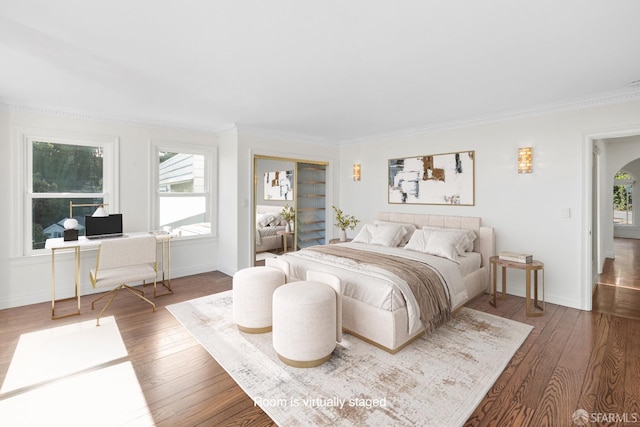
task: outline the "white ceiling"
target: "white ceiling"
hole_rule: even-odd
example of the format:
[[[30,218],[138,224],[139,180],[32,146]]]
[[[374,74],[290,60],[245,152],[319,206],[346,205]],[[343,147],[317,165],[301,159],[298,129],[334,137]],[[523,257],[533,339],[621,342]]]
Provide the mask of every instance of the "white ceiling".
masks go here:
[[[460,0],[456,1],[308,0],[114,0],[98,2],[83,0],[0,0],[0,103],[52,109],[106,118],[214,131],[232,123],[246,127],[312,137],[335,142],[402,131],[467,122],[545,108],[640,93],[640,85],[629,85],[640,77],[640,0]]]

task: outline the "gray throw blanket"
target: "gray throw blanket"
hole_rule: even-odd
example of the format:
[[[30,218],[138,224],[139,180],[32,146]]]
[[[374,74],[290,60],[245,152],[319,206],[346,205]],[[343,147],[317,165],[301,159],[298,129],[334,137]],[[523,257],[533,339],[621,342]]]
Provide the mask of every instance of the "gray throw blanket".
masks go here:
[[[421,262],[394,256],[333,245],[323,246],[307,247],[305,250],[311,250],[331,255],[350,259],[362,264],[370,264],[384,269],[396,275],[408,283],[418,303],[420,310],[420,318],[427,332],[431,332],[451,318],[451,304],[447,288],[442,282],[439,275],[428,266]]]

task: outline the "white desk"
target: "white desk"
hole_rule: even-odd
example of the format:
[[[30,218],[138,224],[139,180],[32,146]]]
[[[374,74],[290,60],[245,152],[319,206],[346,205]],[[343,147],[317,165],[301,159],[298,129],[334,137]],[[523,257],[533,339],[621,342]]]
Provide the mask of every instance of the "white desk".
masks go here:
[[[52,295],[51,318],[55,320],[75,315],[79,315],[81,311],[80,255],[82,250],[96,249],[99,247],[102,240],[98,239],[88,239],[81,235],[78,240],[72,241],[66,241],[62,238],[58,238],[46,239],[45,248],[51,250],[52,256]],[[75,255],[75,297],[56,300],[55,295],[55,256],[57,251],[70,251],[73,250]],[[154,233],[158,242],[161,246],[162,259],[161,261],[162,279],[156,283],[163,285],[167,289],[166,293],[157,295],[154,288],[154,297],[172,294],[170,281],[171,245],[172,234],[164,233]],[[77,311],[67,314],[59,316],[55,316],[55,302],[64,300],[77,299]],[[122,237],[118,237],[114,239],[125,239],[131,236],[147,235],[150,233],[142,232],[135,233],[127,233]],[[165,261],[167,266],[167,274],[165,279]]]

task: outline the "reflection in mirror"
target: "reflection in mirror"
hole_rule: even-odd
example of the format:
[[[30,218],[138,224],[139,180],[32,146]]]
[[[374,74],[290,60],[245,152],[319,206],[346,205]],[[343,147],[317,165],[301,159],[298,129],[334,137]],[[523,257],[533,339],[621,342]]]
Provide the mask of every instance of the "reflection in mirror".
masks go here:
[[[281,171],[264,172],[264,200],[293,200],[293,177],[294,173],[293,170],[285,170]]]
[[[256,186],[254,194],[255,206],[254,217],[255,221],[254,236],[255,257],[254,265],[263,265],[265,258],[274,257],[284,252],[284,239],[287,239],[287,250],[292,250],[294,243],[294,233],[287,230],[287,223],[282,216],[281,213],[285,206],[295,207],[294,190],[296,162],[287,159],[255,158],[255,182]]]

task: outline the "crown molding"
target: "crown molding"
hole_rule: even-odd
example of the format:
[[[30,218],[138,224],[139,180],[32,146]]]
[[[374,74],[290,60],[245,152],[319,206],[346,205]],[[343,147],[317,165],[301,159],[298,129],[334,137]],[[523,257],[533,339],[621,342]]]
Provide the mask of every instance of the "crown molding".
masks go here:
[[[142,119],[135,119],[107,116],[98,114],[86,113],[82,113],[49,106],[41,106],[7,102],[0,102],[0,108],[13,111],[44,114],[71,119],[92,120],[116,125],[138,127],[144,127],[156,129],[183,132],[190,132],[210,134],[218,134],[218,128],[201,126],[180,124],[163,121]]]
[[[339,141],[339,145],[349,145],[366,143],[384,139],[409,137],[424,134],[435,133],[457,129],[494,123],[561,112],[581,109],[599,106],[635,101],[640,99],[640,90],[630,92],[620,93],[571,102],[531,108],[502,114],[480,117],[472,119],[439,123],[431,125],[415,128],[399,130],[394,132],[385,133]]]

